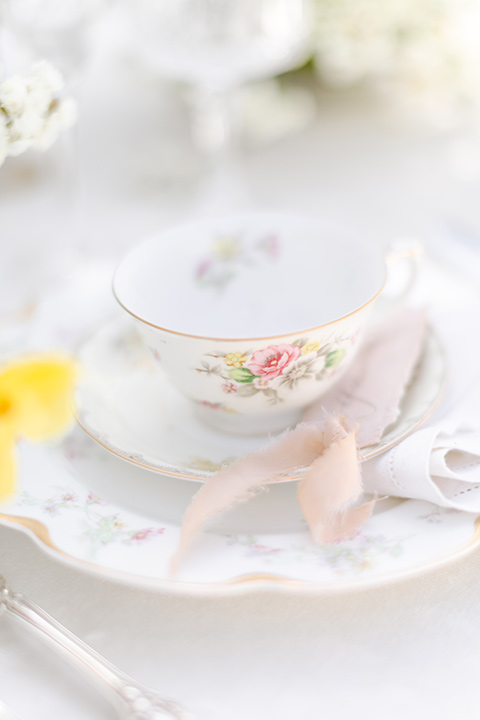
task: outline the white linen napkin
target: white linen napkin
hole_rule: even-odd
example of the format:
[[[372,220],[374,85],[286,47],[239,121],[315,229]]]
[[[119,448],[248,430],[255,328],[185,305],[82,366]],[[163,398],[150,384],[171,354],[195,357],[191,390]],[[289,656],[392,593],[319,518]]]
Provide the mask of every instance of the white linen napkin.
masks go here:
[[[474,311],[468,313],[457,311],[452,313],[437,315],[434,319],[434,326],[440,336],[447,354],[449,369],[449,378],[447,392],[438,409],[426,424],[390,450],[362,464],[362,478],[365,492],[426,500],[441,506],[472,512],[480,512],[480,315]]]

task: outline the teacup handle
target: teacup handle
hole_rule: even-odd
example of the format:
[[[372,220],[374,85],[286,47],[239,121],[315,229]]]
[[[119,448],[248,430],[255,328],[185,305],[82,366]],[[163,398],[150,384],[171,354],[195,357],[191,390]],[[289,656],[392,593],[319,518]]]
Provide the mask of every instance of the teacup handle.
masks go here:
[[[424,247],[419,241],[405,240],[394,242],[385,249],[384,254],[388,272],[387,277],[387,281],[381,297],[381,305],[387,305],[387,309],[392,309],[406,300],[411,294],[416,285],[419,273],[420,259],[424,251]],[[396,267],[400,267],[400,263],[403,267],[403,273],[396,280],[390,268]]]

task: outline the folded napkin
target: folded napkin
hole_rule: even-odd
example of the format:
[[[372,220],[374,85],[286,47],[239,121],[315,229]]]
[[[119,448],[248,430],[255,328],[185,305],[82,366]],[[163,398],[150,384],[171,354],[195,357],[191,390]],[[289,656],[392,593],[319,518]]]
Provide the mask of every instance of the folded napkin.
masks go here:
[[[475,429],[469,424],[460,420],[453,423],[439,424],[419,430],[387,452],[365,463],[362,467],[362,478],[365,491],[407,498],[420,498],[441,506],[473,512],[480,512],[480,431]],[[480,425],[480,417],[476,426]]]
[[[350,368],[328,394],[310,406],[297,427],[281,436],[275,443],[249,456],[236,461],[210,478],[195,496],[185,514],[179,547],[172,560],[171,571],[175,572],[180,560],[195,536],[213,516],[249,498],[269,481],[304,467],[308,468],[299,483],[297,499],[315,542],[324,543],[337,541],[356,532],[370,515],[375,501],[357,505],[363,490],[359,449],[378,443],[385,429],[399,416],[401,400],[421,353],[425,337],[426,315],[423,310],[403,309],[391,315],[388,320],[373,329]]]
[[[429,501],[439,506],[476,513],[480,513],[480,366],[478,360],[480,352],[480,315],[476,309],[466,310],[440,311],[432,315],[432,322],[447,353],[448,375],[447,391],[438,409],[423,426],[390,450],[362,464],[362,480],[366,491],[406,498],[415,498]]]

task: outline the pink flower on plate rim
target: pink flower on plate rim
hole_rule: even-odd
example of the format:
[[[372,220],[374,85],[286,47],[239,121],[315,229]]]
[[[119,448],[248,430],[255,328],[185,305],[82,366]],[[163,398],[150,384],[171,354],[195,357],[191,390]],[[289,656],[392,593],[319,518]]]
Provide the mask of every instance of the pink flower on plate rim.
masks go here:
[[[265,380],[270,381],[282,375],[287,366],[298,358],[301,352],[300,347],[286,344],[271,345],[262,350],[257,351],[253,353],[248,366],[253,375],[258,376]]]
[[[141,542],[149,539],[155,536],[160,535],[164,533],[165,528],[144,528],[146,529],[139,530],[132,534],[129,539],[130,541]]]

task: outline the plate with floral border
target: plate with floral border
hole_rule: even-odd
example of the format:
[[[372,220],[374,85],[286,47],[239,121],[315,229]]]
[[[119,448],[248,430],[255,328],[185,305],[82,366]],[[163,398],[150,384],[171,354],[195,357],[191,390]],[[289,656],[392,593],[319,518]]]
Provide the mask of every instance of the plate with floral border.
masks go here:
[[[79,353],[82,369],[82,376],[75,396],[75,411],[79,423],[90,436],[103,447],[127,461],[155,472],[190,480],[203,481],[223,466],[276,440],[276,436],[235,436],[211,428],[196,417],[193,404],[170,385],[164,375],[152,361],[131,321],[121,318],[103,326],[81,346]],[[387,428],[378,444],[361,450],[362,461],[375,456],[396,444],[417,428],[431,415],[443,393],[446,377],[446,362],[442,347],[434,332],[430,330],[427,335],[424,350],[403,399],[399,418]],[[297,479],[305,470],[299,469],[296,473],[273,482],[279,483]],[[215,411],[223,413],[220,404]]]
[[[106,452],[79,428],[75,428],[56,448],[23,443],[19,445],[19,491],[0,507],[0,522],[18,527],[31,534],[51,556],[71,567],[135,586],[184,595],[216,596],[260,590],[318,594],[347,591],[389,583],[425,572],[462,556],[478,545],[480,538],[480,522],[474,515],[438,507],[424,501],[387,498],[378,501],[374,512],[361,531],[349,539],[330,545],[316,545],[312,542],[295,499],[296,483],[274,484],[247,504],[235,508],[220,518],[201,535],[174,578],[168,575],[169,562],[178,543],[183,513],[198,486],[181,478],[155,474]]]
[[[74,569],[137,587],[151,588],[161,592],[212,597],[260,590],[318,594],[343,592],[390,583],[442,566],[469,553],[480,542],[480,520],[471,514],[444,509],[419,500],[381,499],[360,534],[330,546],[313,545],[296,501],[296,482],[273,483],[263,492],[219,518],[199,538],[174,579],[168,575],[168,563],[178,543],[183,513],[199,485],[189,480],[203,480],[215,468],[199,469],[190,463],[184,476],[129,461],[108,452],[77,425],[54,447],[18,442],[18,491],[0,505],[0,523],[27,532],[54,559]],[[112,322],[93,335],[86,345],[96,379],[93,387],[89,378],[85,388],[95,396],[97,385],[105,381],[105,402],[115,403],[135,387],[135,377],[151,370],[150,361],[126,326]],[[426,418],[440,397],[445,375],[445,362],[441,346],[434,334],[430,332],[422,358],[406,394],[399,423],[386,431],[383,447],[398,440]],[[76,343],[85,330],[86,318],[97,325],[101,306],[95,296],[90,315],[78,299],[78,290],[69,282],[61,296],[46,299],[28,332],[63,348],[67,342]],[[109,377],[102,364],[106,345],[119,351]],[[81,406],[81,420],[88,420],[85,406]],[[145,413],[145,424],[153,420]],[[205,457],[215,463],[218,456]],[[111,307],[105,297],[105,311]],[[105,428],[99,417],[99,431]]]

